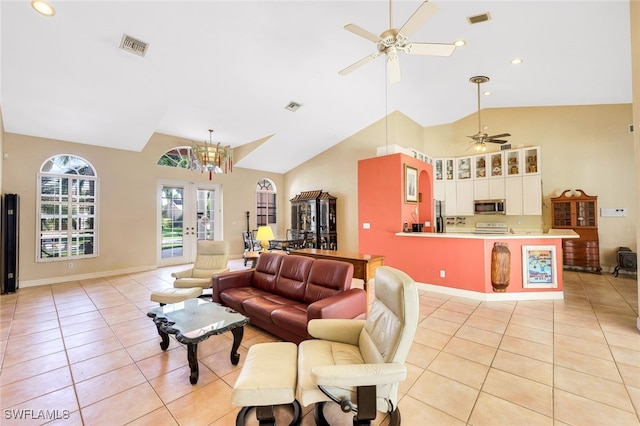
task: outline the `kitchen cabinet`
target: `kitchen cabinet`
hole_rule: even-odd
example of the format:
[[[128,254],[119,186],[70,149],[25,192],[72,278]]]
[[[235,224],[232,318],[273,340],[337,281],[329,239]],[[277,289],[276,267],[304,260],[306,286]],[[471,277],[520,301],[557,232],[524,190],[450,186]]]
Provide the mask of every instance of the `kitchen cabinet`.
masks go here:
[[[521,176],[522,172],[522,162],[523,152],[519,149],[514,150],[509,150],[504,152],[505,159],[506,165],[506,177],[512,177]]]
[[[523,175],[539,175],[541,170],[540,157],[540,147],[523,148],[522,151]]]
[[[505,211],[506,215],[523,215],[523,198],[522,177],[510,177],[505,179]]]
[[[553,228],[566,229],[573,229],[580,237],[576,239],[563,240],[563,261],[565,266],[576,266],[590,269],[597,273],[601,271],[599,259],[599,244],[597,214],[597,196],[589,196],[582,190],[578,189],[574,191],[566,190],[558,197],[551,198],[552,210],[552,220]]]
[[[505,199],[505,181],[502,179],[483,179],[479,180],[474,180],[474,191],[473,196],[475,200],[501,199]]]
[[[471,180],[462,180],[457,182],[456,187],[456,214],[464,216],[470,216],[474,214],[474,206],[473,202],[474,198],[474,182]]]
[[[456,159],[456,178],[458,181],[465,180],[471,180],[472,176],[471,157],[461,157]]]
[[[542,215],[542,196],[541,177],[538,175],[507,177],[505,180],[505,206],[507,215]]]
[[[489,153],[489,178],[502,178],[505,176],[503,168],[504,164],[504,153],[502,152]]]

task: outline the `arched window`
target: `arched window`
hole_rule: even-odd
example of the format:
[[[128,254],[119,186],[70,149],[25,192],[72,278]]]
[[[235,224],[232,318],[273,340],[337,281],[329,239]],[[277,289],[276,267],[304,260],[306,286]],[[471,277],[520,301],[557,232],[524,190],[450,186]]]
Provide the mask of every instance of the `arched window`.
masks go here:
[[[256,210],[257,226],[274,225],[277,223],[277,203],[276,205],[277,193],[275,185],[270,179],[263,178],[257,183],[256,190]]]
[[[54,156],[45,161],[41,167],[38,176],[38,195],[37,209],[38,215],[36,257],[37,262],[55,261],[94,257],[98,255],[98,180],[93,166],[86,160],[78,156],[65,154]]]

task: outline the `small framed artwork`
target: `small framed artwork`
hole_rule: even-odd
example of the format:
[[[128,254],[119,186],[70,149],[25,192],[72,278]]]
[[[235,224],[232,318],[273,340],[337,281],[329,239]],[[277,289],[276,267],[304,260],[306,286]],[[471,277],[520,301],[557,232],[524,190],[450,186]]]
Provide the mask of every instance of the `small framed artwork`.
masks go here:
[[[530,246],[522,245],[523,257],[523,288],[557,288],[557,280],[556,247],[551,245],[539,246]]]
[[[405,164],[405,203],[418,203],[418,190],[417,169],[412,167]]]

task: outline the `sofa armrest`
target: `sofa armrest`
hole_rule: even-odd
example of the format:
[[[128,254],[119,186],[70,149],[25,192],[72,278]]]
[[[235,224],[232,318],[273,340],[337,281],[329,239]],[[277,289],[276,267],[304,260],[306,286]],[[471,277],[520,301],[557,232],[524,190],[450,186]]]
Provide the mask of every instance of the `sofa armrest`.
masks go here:
[[[365,320],[343,319],[315,319],[308,322],[308,332],[313,338],[340,342],[357,346],[361,332],[365,324]]]
[[[350,289],[346,291],[314,302],[307,307],[307,322],[313,319],[332,318],[344,318],[348,319],[352,318],[363,317],[366,313],[366,292],[361,289]]]
[[[362,386],[385,385],[399,383],[406,380],[407,370],[404,364],[398,363],[384,363],[380,364],[355,364],[332,365],[316,366],[311,369],[311,375],[317,385],[326,386],[345,387]]]
[[[213,298],[213,302],[221,303],[220,294],[224,290],[229,288],[246,287],[252,287],[253,269],[233,271],[215,275],[211,277],[213,291],[212,294]]]

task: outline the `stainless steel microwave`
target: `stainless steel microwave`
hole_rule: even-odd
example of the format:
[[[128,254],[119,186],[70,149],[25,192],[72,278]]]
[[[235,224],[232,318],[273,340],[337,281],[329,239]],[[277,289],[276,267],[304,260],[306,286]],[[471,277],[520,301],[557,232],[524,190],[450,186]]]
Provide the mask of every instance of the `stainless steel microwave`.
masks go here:
[[[493,200],[474,200],[474,214],[479,215],[483,214],[488,215],[492,215],[505,214],[505,199],[495,199]]]

